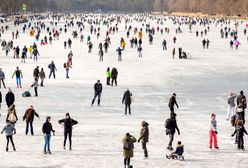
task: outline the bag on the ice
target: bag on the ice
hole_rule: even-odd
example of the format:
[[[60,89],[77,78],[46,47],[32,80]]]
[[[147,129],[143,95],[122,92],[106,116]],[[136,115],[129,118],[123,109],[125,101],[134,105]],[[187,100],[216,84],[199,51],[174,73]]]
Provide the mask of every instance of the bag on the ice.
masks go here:
[[[25,91],[22,95],[24,97],[31,97],[31,93],[29,91]]]
[[[123,148],[123,149],[127,150],[131,150],[133,145],[131,141],[128,140],[124,143]]]
[[[65,64],[64,62],[63,67],[66,68],[66,63]]]

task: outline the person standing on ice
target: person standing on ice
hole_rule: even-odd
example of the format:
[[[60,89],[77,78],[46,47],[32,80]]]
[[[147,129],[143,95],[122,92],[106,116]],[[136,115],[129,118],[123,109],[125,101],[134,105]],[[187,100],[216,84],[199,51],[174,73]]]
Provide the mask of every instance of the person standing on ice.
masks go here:
[[[9,122],[8,121],[6,125],[1,132],[2,135],[4,131],[5,131],[7,142],[6,148],[6,152],[8,152],[9,148],[8,149],[9,144],[9,140],[11,143],[14,151],[16,151],[15,145],[13,141],[13,135],[16,134],[16,130],[13,123]]]
[[[33,74],[34,79],[35,77],[39,78],[39,66],[38,66],[34,69]]]
[[[167,50],[167,43],[165,39],[164,39],[162,43],[163,49],[163,50]]]
[[[136,138],[128,133],[126,133],[126,135],[123,139],[122,141],[123,145],[123,150],[124,164],[124,168],[129,168],[130,166],[130,160],[133,156],[134,143],[137,141]]]
[[[64,150],[66,149],[66,145],[67,137],[69,137],[69,150],[72,150],[72,139],[71,141],[72,135],[72,130],[74,125],[78,124],[79,123],[75,120],[74,120],[71,118],[69,113],[66,113],[65,118],[66,119],[62,119],[58,121],[58,123],[63,125],[64,129],[64,147],[63,145]]]
[[[91,106],[93,106],[95,100],[97,96],[98,98],[98,106],[100,106],[101,97],[102,91],[102,83],[101,85],[100,80],[98,80],[96,84],[95,82],[94,89],[94,98],[93,98]]]
[[[39,87],[38,81],[38,77],[35,77],[34,80],[33,84],[30,86],[34,88],[35,96],[36,97],[38,97],[38,85]]]
[[[122,103],[123,105],[125,102],[125,115],[127,115],[127,107],[129,111],[129,115],[131,115],[131,106],[132,98],[132,94],[129,90],[128,88],[127,91],[126,90],[123,96]]]
[[[173,48],[172,53],[172,57],[174,60],[175,52],[175,48]]]
[[[236,111],[235,98],[238,96],[234,93],[230,92],[228,98],[228,102],[227,100],[228,104],[227,118],[227,122],[229,120],[235,115]]]
[[[52,74],[53,74],[54,80],[56,78],[55,71],[57,71],[56,67],[54,63],[54,61],[52,61],[48,66],[49,70],[50,68],[49,80]]]
[[[118,62],[122,62],[122,54],[123,48],[122,50],[119,46],[116,51],[117,51],[118,55]]]
[[[231,136],[233,137],[236,133],[236,137],[238,144],[237,146],[238,150],[245,150],[244,147],[244,137],[243,139],[244,134],[248,135],[248,134],[244,126],[243,121],[244,120],[238,120],[237,122],[237,126],[235,127],[235,131]]]
[[[139,139],[138,140],[138,144],[141,140],[143,151],[144,149],[144,157],[147,158],[148,156],[147,145],[146,147],[147,143],[148,141],[149,143],[149,127],[148,129],[149,124],[145,121],[142,121],[141,126],[142,126]]]
[[[20,88],[18,87],[22,88],[21,83],[21,78],[23,78],[23,76],[21,70],[20,71],[18,66],[12,76],[12,79],[15,75],[16,76],[16,80],[17,88]]]
[[[139,56],[139,58],[142,58],[142,53],[143,49],[142,46],[139,46],[137,49]]]
[[[237,107],[241,109],[243,111],[239,112],[241,113],[241,118],[244,122],[245,124],[245,110],[247,107],[246,96],[245,96],[243,91],[240,91],[240,95],[237,96]]]
[[[38,60],[38,56],[40,56],[40,55],[37,48],[36,47],[33,51],[32,56],[33,54],[33,60],[37,62]]]
[[[212,149],[212,145],[214,142],[214,145],[215,149],[219,149],[217,142],[217,133],[218,135],[217,129],[217,125],[216,116],[213,112],[211,115],[210,129],[209,132],[209,148]]]
[[[109,85],[110,85],[110,81],[111,75],[110,68],[108,67],[106,72],[107,80],[106,84]]]
[[[26,121],[26,129],[25,134],[28,135],[29,127],[30,124],[30,129],[32,137],[34,134],[33,129],[33,125],[34,117],[35,115],[38,119],[39,117],[38,113],[36,113],[36,112],[32,105],[25,111],[25,113],[23,117],[23,121],[27,120]]]
[[[5,99],[8,109],[13,103],[14,105],[15,97],[15,96],[10,87],[8,90],[8,92],[5,97]]]
[[[174,114],[174,107],[176,104],[177,108],[179,108],[179,104],[178,106],[176,98],[176,93],[173,93],[172,97],[170,98],[169,103],[168,105],[172,115],[173,112]]]
[[[69,62],[70,61],[67,61],[64,66],[65,66],[66,74],[66,78],[69,79],[69,72],[70,68],[72,68]]]
[[[51,154],[50,148],[51,132],[53,132],[54,137],[55,135],[55,129],[54,131],[51,123],[51,117],[49,116],[47,117],[46,118],[46,122],[43,124],[42,131],[44,135],[45,144],[44,145],[44,154]]]
[[[1,83],[3,83],[3,87],[6,88],[4,80],[5,80],[5,74],[2,70],[2,68],[0,68],[0,89],[1,87]]]
[[[111,75],[112,80],[111,83],[112,87],[115,82],[116,87],[117,85],[117,80],[118,72],[116,68],[114,68],[116,67],[112,68]]]
[[[172,143],[174,139],[174,136],[176,129],[178,133],[178,135],[180,135],[180,131],[177,125],[176,116],[178,116],[174,113],[171,113],[171,114],[170,118],[166,120],[165,125],[166,131],[166,135],[169,135],[170,141],[169,139],[169,143],[167,149],[172,151],[173,150]]]
[[[99,57],[99,62],[103,62],[103,57],[104,53],[102,48],[100,48],[98,54],[100,58]]]
[[[40,73],[39,71],[39,76],[41,80],[41,82],[40,86],[43,87],[44,87],[44,82],[43,84],[45,77],[46,79],[46,76],[43,68],[42,67]]]

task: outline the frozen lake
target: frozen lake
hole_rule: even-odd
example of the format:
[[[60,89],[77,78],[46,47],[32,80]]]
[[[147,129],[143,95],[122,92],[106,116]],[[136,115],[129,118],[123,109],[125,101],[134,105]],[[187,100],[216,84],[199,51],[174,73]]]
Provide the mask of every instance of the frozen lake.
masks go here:
[[[246,23],[241,24],[238,28],[241,45],[238,50],[229,50],[229,42],[231,38],[225,39],[220,38],[220,25],[210,24],[210,31],[207,36],[201,37],[195,37],[195,30],[204,31],[204,27],[198,24],[192,27],[192,34],[186,25],[181,26],[183,33],[176,35],[175,30],[178,26],[168,20],[162,25],[157,25],[157,21],[148,19],[152,27],[170,28],[170,34],[155,33],[153,45],[149,44],[148,37],[143,26],[143,59],[138,58],[138,54],[135,49],[131,49],[126,35],[124,19],[118,26],[120,33],[110,34],[111,42],[109,53],[104,55],[104,62],[98,62],[98,44],[105,39],[106,26],[101,26],[101,36],[97,40],[96,35],[92,35],[93,52],[89,55],[86,39],[90,32],[90,25],[86,24],[83,33],[85,37],[84,43],[80,43],[80,39],[73,39],[71,34],[73,30],[78,30],[77,26],[68,29],[67,35],[63,32],[60,36],[60,40],[55,40],[52,45],[41,46],[37,42],[40,55],[38,64],[29,58],[24,65],[18,60],[12,58],[12,51],[7,58],[4,51],[0,51],[0,66],[6,74],[5,84],[11,87],[16,96],[16,108],[19,119],[16,125],[17,133],[13,138],[18,152],[5,152],[6,138],[2,134],[0,140],[0,167],[64,167],[116,168],[123,167],[122,146],[122,139],[127,131],[138,139],[141,121],[146,120],[150,126],[150,140],[148,144],[149,158],[144,160],[141,144],[135,143],[134,158],[131,159],[131,164],[136,168],[159,168],[163,167],[204,168],[216,167],[245,168],[248,164],[248,152],[235,150],[234,138],[230,137],[234,130],[225,118],[227,109],[227,97],[229,90],[238,93],[242,89],[247,96],[248,77],[248,51],[247,36],[242,35]],[[180,139],[185,146],[185,162],[166,160],[165,154],[170,153],[166,149],[169,139],[165,134],[164,122],[169,116],[168,101],[173,92],[177,92],[177,98],[180,108],[176,110],[179,128],[181,132],[180,136],[176,135],[173,144],[174,147]],[[44,88],[38,87],[39,97],[24,98],[20,95],[33,83],[33,70],[37,65],[44,68],[48,77],[49,71],[47,67],[52,59],[57,67],[57,79],[45,79]],[[57,123],[68,111],[72,117],[80,123],[73,128],[73,151],[63,151],[63,128]],[[52,137],[51,144],[52,155],[43,155],[43,136],[41,130],[42,125],[48,115],[52,116],[52,123],[57,135]],[[217,113],[218,129],[218,141],[220,150],[208,150],[208,132],[211,112]],[[22,26],[14,27],[13,23],[9,23],[10,30],[4,33],[1,39],[12,40],[12,31],[18,29],[21,37],[14,41],[14,46],[19,45],[21,50],[24,45],[29,46],[35,42],[35,38],[29,36],[28,32],[22,34]],[[25,136],[25,124],[22,120],[25,110],[32,104],[41,117],[34,120],[34,130],[35,136]],[[63,64],[67,59],[70,49],[64,49],[63,44],[69,37],[72,39],[73,67],[70,71],[70,79],[66,79]],[[98,78],[103,84],[102,107],[90,106],[93,95],[93,86]],[[118,87],[110,87],[105,85],[106,81],[105,76],[107,67],[115,67],[119,70]],[[124,116],[124,107],[121,103],[123,94],[128,87],[134,96],[131,116]],[[16,89],[15,84],[15,79],[10,78],[18,65],[23,73],[23,89]],[[172,59],[172,49],[174,48],[181,47],[194,58],[180,61],[176,49],[176,59]],[[127,43],[126,49],[123,53],[123,62],[117,62],[117,49],[121,36]],[[4,127],[8,107],[3,102],[1,111],[0,128]],[[201,41],[207,37],[211,41],[209,49],[203,50]],[[138,29],[142,27],[141,23],[135,21],[127,24]],[[162,51],[162,40],[167,39],[168,51]],[[56,29],[64,26],[64,20],[62,20]],[[178,43],[173,44],[172,40],[175,35]],[[235,29],[233,20],[228,27]],[[1,89],[3,96],[7,93],[7,89]],[[42,31],[41,38],[47,35],[46,31]],[[247,145],[248,136],[245,136],[245,148]],[[45,24],[52,28],[47,19]],[[134,36],[133,31],[131,31],[130,37]],[[30,94],[34,95],[32,89]]]

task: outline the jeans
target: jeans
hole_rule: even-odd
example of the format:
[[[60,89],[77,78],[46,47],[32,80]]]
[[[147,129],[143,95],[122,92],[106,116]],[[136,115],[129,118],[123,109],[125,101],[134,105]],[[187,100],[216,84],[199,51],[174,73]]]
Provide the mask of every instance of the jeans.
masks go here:
[[[98,105],[100,105],[100,103],[101,93],[98,93],[96,91],[94,97],[92,101],[92,105],[93,105],[96,98],[97,96],[98,98]]]
[[[67,136],[69,137],[69,145],[71,149],[72,143],[72,139],[71,141],[72,135],[72,130],[68,131],[64,131],[64,148],[66,146]]]
[[[69,69],[66,69],[66,78],[69,78]]]
[[[122,56],[120,55],[118,55],[118,62],[121,62],[122,60]]]
[[[31,136],[32,134],[33,136],[33,121],[26,121],[26,133],[25,131],[26,135],[28,134],[29,126],[30,125]]]
[[[45,134],[44,137],[45,142],[44,147],[44,151],[45,153],[47,148],[47,151],[50,151],[50,146],[51,134]]]
[[[49,79],[53,73],[54,80],[56,78],[55,74],[55,70],[51,70],[49,75]]]
[[[34,61],[38,61],[38,56],[36,55],[34,55],[33,58]]]
[[[16,82],[17,86],[21,86],[21,78],[20,77],[16,77]]]

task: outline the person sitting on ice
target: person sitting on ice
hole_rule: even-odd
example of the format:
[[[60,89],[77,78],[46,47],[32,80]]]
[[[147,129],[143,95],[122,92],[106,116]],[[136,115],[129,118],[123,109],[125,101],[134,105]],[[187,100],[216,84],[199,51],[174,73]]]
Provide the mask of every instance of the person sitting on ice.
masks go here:
[[[182,157],[183,161],[184,160],[183,156],[184,150],[184,145],[182,145],[181,141],[178,141],[177,145],[176,150],[169,155],[166,155],[167,159],[172,159],[170,158],[175,159],[176,159],[180,157]]]

